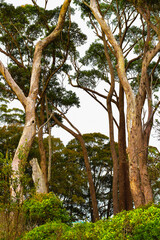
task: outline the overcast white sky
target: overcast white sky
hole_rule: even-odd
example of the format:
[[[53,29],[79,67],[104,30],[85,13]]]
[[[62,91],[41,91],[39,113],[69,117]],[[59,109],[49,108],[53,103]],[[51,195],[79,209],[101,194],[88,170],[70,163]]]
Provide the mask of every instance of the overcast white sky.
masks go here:
[[[108,136],[108,122],[107,113],[103,108],[84,92],[81,90],[76,90],[77,95],[80,97],[81,108],[75,109],[77,108],[72,108],[67,115],[67,116],[72,123],[79,129],[81,133],[85,133],[100,132]],[[70,134],[59,128],[54,128],[53,133],[54,137],[58,137],[66,144],[73,138]],[[93,42],[93,35],[87,28],[83,21],[76,12],[76,16],[71,18],[74,19],[78,19],[78,23],[82,28],[82,32],[83,32],[88,36],[88,40],[87,47],[92,40]],[[5,0],[5,2],[10,3],[11,3],[16,6],[21,5],[28,4],[32,4],[32,0]],[[53,9],[54,8],[61,5],[63,2],[63,0],[48,0],[48,3],[47,8]],[[160,151],[160,145],[159,147],[158,141],[155,137],[153,138],[154,133],[152,133],[150,144],[151,145],[158,147]],[[44,7],[45,1],[46,0],[37,0],[37,4],[41,6],[42,7]],[[86,47],[85,45],[82,49],[81,47],[82,55],[85,51]],[[105,86],[103,85],[99,85],[99,88],[105,88]],[[114,135],[117,135],[116,131]],[[75,89],[72,90],[75,91]]]

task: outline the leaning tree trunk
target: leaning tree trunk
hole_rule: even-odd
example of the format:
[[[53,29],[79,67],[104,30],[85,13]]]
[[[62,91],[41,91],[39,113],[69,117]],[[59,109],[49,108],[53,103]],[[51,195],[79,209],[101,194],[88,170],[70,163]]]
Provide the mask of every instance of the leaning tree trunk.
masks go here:
[[[89,189],[91,198],[93,213],[93,222],[97,222],[95,221],[99,220],[98,206],[96,197],[96,193],[94,184],[92,176],[92,174],[88,157],[88,155],[84,140],[81,134],[77,128],[73,126],[73,125],[62,113],[62,115],[67,122],[75,129],[77,133],[76,133],[72,130],[59,121],[53,114],[52,117],[55,122],[61,127],[72,135],[79,141],[82,148],[84,159],[84,161],[86,169],[87,177],[88,177]]]
[[[25,112],[26,110],[26,116],[24,129],[14,156],[12,163],[12,169],[14,174],[13,181],[17,182],[17,183],[16,187],[15,184],[12,184],[11,190],[12,192],[12,196],[15,197],[17,193],[21,192],[22,195],[21,177],[23,177],[23,169],[29,153],[29,151],[32,145],[32,143],[34,139],[36,131],[35,111],[35,102],[31,97],[27,97],[26,102],[26,107]]]

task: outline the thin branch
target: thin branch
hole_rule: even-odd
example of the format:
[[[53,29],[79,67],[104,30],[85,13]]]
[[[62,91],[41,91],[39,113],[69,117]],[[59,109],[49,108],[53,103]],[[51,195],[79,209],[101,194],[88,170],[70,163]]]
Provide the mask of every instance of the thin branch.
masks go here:
[[[70,121],[64,114],[64,113],[61,112],[58,108],[54,106],[54,108],[60,113],[60,117],[61,115],[69,124],[78,134],[81,134],[79,131]]]
[[[20,49],[17,43],[17,42],[13,36],[4,26],[0,21],[0,24],[3,29],[6,33],[7,33],[8,37],[9,35],[12,41],[16,46],[18,48],[19,56],[20,54],[21,63],[24,67],[23,60]]]
[[[155,114],[157,110],[160,105],[160,100],[155,106],[153,111],[152,112],[152,113],[146,123],[145,123],[143,127],[143,131],[147,130],[146,129],[150,124],[153,120],[154,114]]]
[[[35,0],[32,0],[33,4],[35,5],[36,8],[36,7],[39,13],[39,14],[42,18],[47,29],[49,32],[50,28],[47,22],[46,17],[43,15],[39,6],[36,2]],[[45,8],[46,8],[46,3],[45,3]],[[46,1],[47,2],[47,1]]]
[[[0,47],[0,52],[4,54],[11,59],[20,67],[25,69],[26,67],[14,57],[9,53],[8,53],[1,48]]]
[[[141,58],[141,56],[144,54],[141,53],[140,55],[135,58],[131,59],[128,63],[126,67],[126,72],[128,68],[129,68],[130,64]],[[128,80],[129,80],[129,79],[128,78]]]
[[[39,127],[37,133],[36,131],[36,135],[47,123],[48,125],[48,123],[52,117],[54,113],[51,113],[50,117],[48,118],[46,122]]]

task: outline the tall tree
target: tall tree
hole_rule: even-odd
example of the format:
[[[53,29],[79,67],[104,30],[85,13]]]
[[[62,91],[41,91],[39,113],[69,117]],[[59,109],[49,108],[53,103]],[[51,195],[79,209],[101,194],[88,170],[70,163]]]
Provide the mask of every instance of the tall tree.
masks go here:
[[[65,0],[61,8],[57,24],[48,36],[40,40],[36,43],[34,52],[32,68],[30,84],[29,90],[27,96],[25,94],[22,90],[18,85],[2,62],[0,60],[0,71],[4,78],[24,107],[26,116],[25,120],[25,124],[21,138],[12,162],[12,167],[18,177],[16,173],[19,169],[20,163],[21,163],[20,150],[22,156],[26,158],[28,156],[36,131],[36,119],[35,112],[37,96],[38,93],[39,81],[41,66],[42,52],[62,31],[65,19],[66,13],[70,4],[71,0]],[[19,46],[18,45],[16,50],[20,52],[20,59],[16,59],[11,51],[12,47],[8,48],[10,49],[0,50],[8,56],[15,62],[19,65],[25,66],[24,65],[25,58],[24,60],[20,51]],[[7,17],[11,15],[7,14],[4,20],[4,24],[2,23],[1,24],[2,29],[6,32],[9,37],[15,40],[15,36],[13,36],[11,28],[8,31],[5,25],[7,21]],[[7,9],[8,13],[12,13],[12,6]],[[22,17],[23,15],[18,8],[17,13],[21,14]],[[12,29],[15,28],[13,23]],[[18,33],[16,37],[20,36]],[[14,44],[17,44],[16,40]],[[2,8],[3,3],[1,3]],[[14,195],[14,191],[12,194]],[[20,184],[19,189],[20,191]]]
[[[59,109],[54,106],[55,109],[62,118],[66,120],[70,127],[69,127],[61,122],[59,120],[56,116],[55,111],[53,112],[51,116],[58,126],[62,127],[64,130],[68,132],[79,141],[80,144],[83,152],[84,161],[87,175],[89,185],[89,189],[91,198],[93,213],[93,219],[92,217],[93,222],[97,222],[95,221],[99,220],[99,215],[97,202],[95,188],[92,175],[91,169],[89,161],[88,154],[86,147],[85,142],[81,133],[80,132],[71,122]]]
[[[78,220],[91,219],[93,222],[93,213],[92,202],[88,184],[83,153],[80,142],[77,138],[75,138],[69,142],[66,147],[61,148],[61,143],[56,139],[52,139],[54,145],[55,151],[53,155],[52,175],[51,184],[51,190],[53,187],[53,191],[60,196],[64,203],[66,208],[69,210],[72,217]],[[99,213],[101,218],[105,217],[109,217],[112,213],[112,162],[109,143],[108,137],[102,134],[98,133],[93,133],[89,134],[83,134],[84,139],[88,154],[89,161],[94,182]]]
[[[130,184],[135,206],[136,207],[153,201],[152,189],[149,181],[146,162],[148,142],[151,129],[152,120],[151,91],[151,87],[147,70],[150,63],[160,50],[160,43],[158,39],[159,33],[157,26],[151,21],[150,15],[152,14],[154,20],[156,20],[154,14],[150,12],[146,4],[146,12],[141,9],[139,10],[142,12],[146,26],[147,31],[147,35],[144,40],[143,55],[140,81],[138,91],[135,96],[127,77],[125,69],[125,62],[123,53],[119,43],[118,43],[113,34],[109,25],[105,20],[102,15],[99,9],[97,2],[93,0],[94,1],[90,1],[90,8],[94,16],[102,28],[110,44],[114,49],[117,61],[117,73],[125,92],[127,101],[127,118],[128,140],[128,154],[129,160],[130,180]],[[146,96],[148,96],[148,119],[145,125],[143,125],[141,116]],[[157,38],[157,42],[153,48],[149,42],[153,42],[153,38],[151,34],[151,30],[155,31],[154,32],[154,39]]]
[[[70,14],[68,14],[61,35],[56,38],[43,52],[42,57],[42,65],[40,77],[38,94],[39,96],[36,105],[36,122],[38,130],[38,137],[40,156],[40,165],[47,185],[48,185],[47,170],[47,161],[43,141],[43,136],[46,131],[44,124],[46,120],[49,125],[49,122],[46,118],[48,113],[47,108],[51,109],[53,101],[58,106],[62,107],[65,114],[73,105],[79,106],[79,101],[75,94],[71,91],[67,91],[63,86],[64,85],[63,74],[60,73],[64,71],[64,68],[66,72],[71,67],[66,62],[68,54],[72,54],[75,50],[75,46],[83,44],[86,38],[85,34],[82,34],[76,23],[71,23]],[[29,82],[25,82],[25,77],[30,78],[31,71],[30,60],[34,51],[34,42],[37,36],[43,38],[43,35],[48,35],[58,20],[58,14],[59,8],[48,11],[40,8],[34,0],[35,8],[31,5],[20,6],[18,9],[24,12],[25,20],[23,25],[14,23],[14,25],[20,36],[13,42],[4,30],[2,33],[2,43],[8,38],[8,49],[12,43],[12,47],[11,52],[15,54],[15,58],[19,58],[20,52],[23,52],[23,58],[26,59],[24,66],[18,66],[13,62],[9,63],[8,67],[12,77],[16,79],[17,84],[22,88],[26,95],[28,94]],[[14,15],[14,21],[19,23],[19,15],[11,13]],[[8,97],[12,98],[16,97],[12,93],[8,93]],[[22,43],[22,39],[28,38],[29,42]],[[24,25],[26,21],[28,23],[24,34]],[[18,44],[19,46],[19,52],[16,51]],[[16,30],[12,35],[17,34]],[[17,14],[17,9],[14,9],[14,10]],[[9,27],[6,28],[12,27],[12,22]],[[69,12],[73,12],[72,8]],[[13,44],[17,41],[16,45]],[[7,86],[4,87],[8,90]],[[33,27],[35,30],[33,33]],[[48,17],[46,18],[46,13]]]
[[[160,50],[159,33],[158,29],[159,23],[159,17],[157,12],[152,10],[145,1],[145,8],[141,6],[134,8],[134,6],[129,5],[122,1],[116,1],[108,2],[92,0],[84,2],[86,11],[87,11],[87,6],[90,10],[89,17],[94,16],[105,35],[107,48],[111,51],[114,56],[116,64],[116,73],[125,92],[127,104],[127,112],[126,117],[127,121],[128,141],[128,146],[127,150],[129,159],[130,185],[135,206],[137,207],[146,203],[153,201],[153,196],[148,174],[147,169],[147,152],[150,133],[152,126],[153,115],[159,103],[159,101],[154,109],[152,102],[152,81],[154,78],[152,74],[154,74],[159,61],[158,58],[154,65],[153,58],[157,55]],[[139,58],[140,62],[137,86],[137,92],[129,81],[131,72],[128,71],[131,64],[136,62]],[[121,15],[116,15],[115,19],[120,27],[119,35],[116,31],[117,28],[112,29],[112,18],[105,20],[106,12],[110,16],[109,8],[115,10],[115,5],[119,11],[121,6],[124,6]],[[136,26],[133,25],[136,15],[141,23],[140,30],[137,32],[140,37],[132,45],[125,39],[126,35],[132,34],[132,32],[136,30]],[[146,122],[143,121],[143,112],[145,101],[148,105],[148,116]],[[140,51],[133,51],[138,55],[131,60],[126,60],[132,50],[136,49],[138,46]],[[126,19],[133,14],[134,12],[133,18],[127,23]],[[81,7],[84,4],[80,3]]]

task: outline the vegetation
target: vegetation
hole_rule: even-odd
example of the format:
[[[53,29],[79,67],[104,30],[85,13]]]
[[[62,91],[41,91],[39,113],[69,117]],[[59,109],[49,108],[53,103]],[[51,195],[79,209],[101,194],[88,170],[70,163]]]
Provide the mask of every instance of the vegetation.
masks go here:
[[[156,205],[151,205],[144,208],[139,208],[135,210],[129,211],[128,212],[124,211],[111,218],[107,220],[101,220],[95,223],[86,223],[88,222],[81,223],[77,223],[72,227],[67,227],[66,225],[53,222],[41,226],[34,229],[30,232],[25,235],[22,239],[28,240],[33,239],[53,239],[82,240],[80,239],[88,240],[86,239],[93,240],[115,240],[113,239],[120,240],[126,239],[130,240],[134,239],[135,240],[152,240],[159,239],[160,227],[160,222],[159,224],[160,216],[160,206]]]
[[[153,125],[157,123],[157,134],[159,139],[159,119],[155,120],[155,115],[159,110],[160,102],[158,94],[159,90],[160,53],[160,19],[159,10],[160,6],[157,1],[137,0],[79,0],[64,0],[62,6],[51,10],[47,9],[48,0],[45,0],[45,8],[39,7],[37,1],[32,0],[32,5],[28,4],[16,7],[7,3],[7,1],[0,0],[0,53],[8,60],[0,63],[0,215],[0,240],[55,239],[78,239],[100,239],[105,240],[120,239],[159,239],[160,233],[160,154],[157,148],[148,145]],[[71,107],[80,107],[80,100],[72,89],[78,88],[84,91],[96,101],[108,113],[108,121],[109,137],[99,133],[89,133],[83,134],[66,115]],[[85,55],[81,58],[77,49],[87,41],[87,36],[83,34],[77,23],[73,22],[70,16],[79,10],[82,18],[87,21],[87,25],[95,34],[95,40],[86,51]],[[62,128],[74,137],[65,147],[60,138],[55,139],[52,135],[52,128],[57,125]],[[22,104],[22,109],[9,107],[12,100],[17,100]],[[116,144],[115,137],[115,127],[118,135]],[[72,1],[77,8],[69,7]],[[104,88],[98,87],[98,83],[103,84]]]

